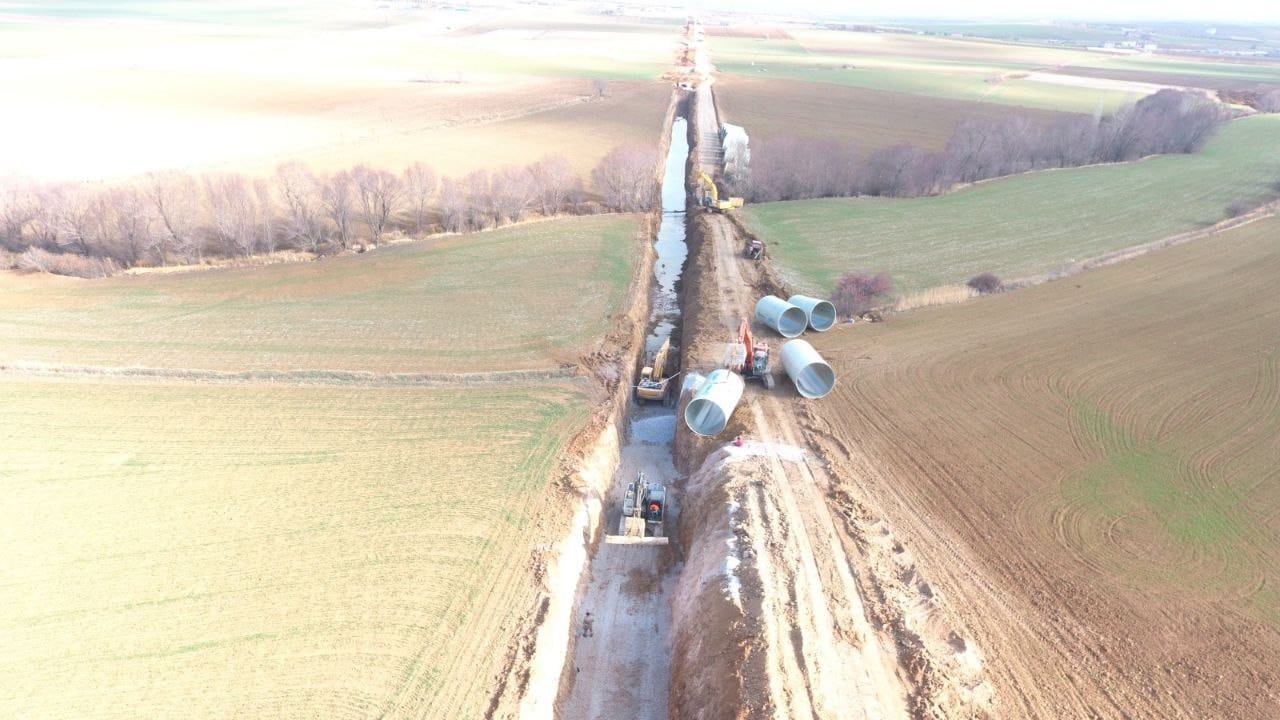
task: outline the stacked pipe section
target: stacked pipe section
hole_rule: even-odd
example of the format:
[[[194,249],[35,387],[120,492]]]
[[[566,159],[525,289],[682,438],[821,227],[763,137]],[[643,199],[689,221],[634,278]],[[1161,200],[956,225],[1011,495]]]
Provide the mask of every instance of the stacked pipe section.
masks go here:
[[[761,298],[756,304],[756,319],[777,332],[786,338],[795,338],[803,333],[808,323],[808,318],[804,310],[782,299],[772,295],[768,295]]]
[[[813,399],[824,397],[834,389],[836,382],[836,376],[831,366],[824,361],[811,344],[803,340],[792,340],[782,345],[780,352],[785,372],[803,397]]]
[[[787,302],[801,309],[806,315],[808,327],[818,332],[824,332],[833,327],[837,319],[837,314],[834,305],[829,301],[802,295],[792,295]]]
[[[738,374],[726,369],[718,369],[711,372],[687,405],[684,414],[686,425],[695,433],[701,436],[710,437],[717,435],[725,429],[729,419],[741,398],[744,388],[744,381]]]

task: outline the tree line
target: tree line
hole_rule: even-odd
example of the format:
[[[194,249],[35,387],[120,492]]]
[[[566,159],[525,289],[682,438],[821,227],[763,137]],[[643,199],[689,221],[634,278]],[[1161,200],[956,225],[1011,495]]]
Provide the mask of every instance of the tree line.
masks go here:
[[[731,190],[754,202],[865,195],[911,197],[943,193],[956,185],[1027,171],[1129,161],[1155,154],[1197,152],[1227,117],[1217,104],[1200,93],[1166,89],[1124,106],[1109,116],[1068,115],[1042,124],[1018,115],[1002,120],[968,120],[960,123],[942,151],[927,151],[907,143],[863,154],[853,142],[831,139],[774,138],[754,142],[749,170],[727,178]]]
[[[399,174],[363,165],[331,173],[316,173],[300,162],[282,163],[269,178],[230,173],[157,172],[129,184],[43,183],[18,180],[0,181],[0,248],[21,255],[17,263],[24,268],[95,277],[133,266],[200,262],[210,257],[233,258],[294,248],[320,255],[375,247],[391,234],[418,235],[437,231],[462,232],[486,229],[540,215],[646,211],[655,207],[658,152],[654,149],[624,145],[606,155],[592,173],[596,194],[589,194],[565,157],[552,155],[526,166],[477,171],[459,178],[439,177],[431,167],[418,161]]]

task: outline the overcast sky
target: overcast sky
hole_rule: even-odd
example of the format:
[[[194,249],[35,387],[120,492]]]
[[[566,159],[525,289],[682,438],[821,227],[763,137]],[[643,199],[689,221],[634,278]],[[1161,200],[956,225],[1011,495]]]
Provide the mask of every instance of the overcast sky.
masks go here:
[[[861,0],[854,2],[824,2],[820,0],[793,0],[791,7],[806,7],[818,13],[854,17],[931,17],[955,19],[1005,18],[1010,19],[1053,19],[1066,18],[1108,20],[1138,19],[1149,20],[1206,20],[1280,23],[1280,0],[1074,0],[1070,2],[1031,0]],[[769,2],[774,8],[779,8],[777,3]]]

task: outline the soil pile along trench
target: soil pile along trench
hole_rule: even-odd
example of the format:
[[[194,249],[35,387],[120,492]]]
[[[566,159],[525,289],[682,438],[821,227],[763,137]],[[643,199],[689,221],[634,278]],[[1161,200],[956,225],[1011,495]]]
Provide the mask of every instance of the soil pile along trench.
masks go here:
[[[615,716],[653,720],[667,719],[670,676],[670,598],[679,570],[671,545],[601,543],[595,546],[575,612],[570,654],[566,662],[559,718],[587,720]],[[680,280],[687,254],[685,221],[686,199],[685,176],[689,148],[686,118],[678,117],[673,121],[662,186],[662,218],[655,244],[654,280],[650,294],[649,333],[645,341],[646,364],[666,340],[678,344],[676,333],[681,321]],[[668,487],[665,515],[666,535],[671,536],[678,526],[681,488],[672,457],[677,418],[675,409],[657,401],[642,405],[633,399],[627,410],[627,426],[612,483],[600,499],[602,533],[617,534],[625,488],[642,471],[648,480]],[[679,376],[670,381],[678,386]]]
[[[772,391],[750,382],[725,431],[715,438],[699,438],[681,426],[676,439],[677,468],[689,473],[680,541],[684,564],[673,598],[671,718],[852,718],[987,717],[995,713],[991,688],[984,675],[979,650],[958,630],[945,600],[930,584],[875,505],[858,490],[858,448],[828,434],[812,416],[811,401],[801,397],[783,374],[778,352],[783,338],[753,318],[756,301],[765,294],[788,296],[768,262],[745,257],[747,234],[732,213],[696,211],[689,222],[690,259],[684,281],[683,359],[686,371],[702,373],[719,366],[742,318],[750,320],[756,340],[770,344],[777,385]],[[719,178],[721,154],[704,145],[719,142],[719,125],[711,83],[699,86],[692,111],[697,170]],[[711,67],[701,47],[699,65]]]

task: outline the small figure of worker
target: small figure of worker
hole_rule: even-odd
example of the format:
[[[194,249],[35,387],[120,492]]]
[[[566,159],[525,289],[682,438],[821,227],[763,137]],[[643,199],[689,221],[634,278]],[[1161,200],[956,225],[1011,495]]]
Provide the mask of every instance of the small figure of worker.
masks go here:
[[[591,613],[587,612],[583,620],[582,637],[593,637],[593,618]]]
[[[738,434],[735,438],[734,443],[735,446],[740,448],[744,446],[744,441],[742,435]]]

